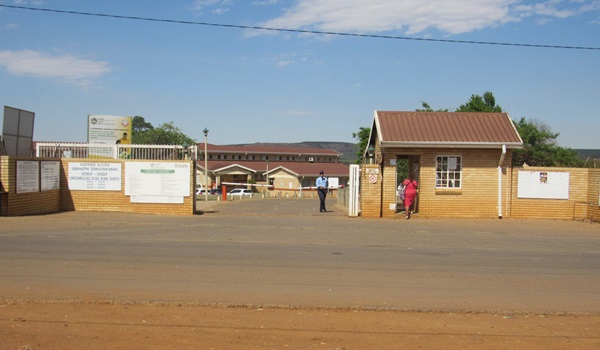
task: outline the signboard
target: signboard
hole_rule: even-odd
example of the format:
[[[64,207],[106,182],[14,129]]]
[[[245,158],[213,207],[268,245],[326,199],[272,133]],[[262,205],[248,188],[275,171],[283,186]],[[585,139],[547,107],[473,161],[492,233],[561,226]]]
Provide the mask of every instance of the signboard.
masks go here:
[[[190,163],[143,162],[127,162],[125,170],[125,195],[134,196],[151,196],[174,197],[185,197],[190,196],[191,181],[190,176]]]
[[[56,190],[60,189],[60,162],[56,161],[41,161],[41,190],[43,191]]]
[[[88,115],[88,143],[93,144],[103,144],[107,145],[124,144],[131,144],[132,126],[132,117],[104,115]],[[105,157],[113,157],[112,149],[108,148],[96,148],[90,147],[90,155]]]
[[[569,199],[569,173],[537,171],[518,171],[518,187],[517,198],[559,199]]]
[[[68,186],[70,190],[88,190],[111,191],[121,191],[121,185],[122,179],[121,174],[121,163],[104,163],[84,162],[82,163],[72,162],[69,163]]]
[[[339,178],[335,177],[329,177],[328,180],[328,188],[333,189],[337,189],[339,186]]]
[[[173,196],[175,197],[167,196],[131,196],[130,199],[131,203],[150,203],[173,204],[184,204],[184,197],[180,196]]]
[[[2,137],[7,155],[12,156],[26,156],[28,157],[32,155],[32,144],[34,128],[35,113],[23,110],[5,106],[4,108],[3,131],[3,137]]]
[[[17,161],[16,164],[17,175],[16,182],[16,193],[39,192],[39,161]]]

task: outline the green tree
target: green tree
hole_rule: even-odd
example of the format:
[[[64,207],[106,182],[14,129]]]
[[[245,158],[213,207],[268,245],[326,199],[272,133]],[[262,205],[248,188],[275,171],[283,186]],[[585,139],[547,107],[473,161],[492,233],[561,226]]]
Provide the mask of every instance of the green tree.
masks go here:
[[[557,146],[556,140],[560,133],[553,133],[547,124],[533,120],[529,121],[525,118],[521,118],[515,125],[524,143],[523,149],[517,149],[513,151],[513,165],[520,166],[525,163],[531,166],[573,167],[583,167],[584,161],[580,159],[575,151],[569,148]]]
[[[422,101],[422,109],[416,109],[417,112],[448,112],[448,109],[439,109],[436,111],[433,110],[430,105],[426,102]]]
[[[356,163],[360,165],[363,161],[363,156],[365,151],[368,146],[369,137],[371,132],[371,128],[365,127],[360,127],[359,131],[357,133],[353,133],[352,136],[358,141],[357,146],[357,159]]]
[[[467,103],[460,105],[456,110],[456,112],[494,112],[499,113],[503,111],[500,105],[496,105],[495,98],[492,93],[488,91],[483,94],[483,97],[478,95],[472,95],[470,99]]]
[[[195,140],[186,135],[171,122],[163,123],[163,124],[156,128],[152,127],[138,133],[134,133],[135,139],[135,143],[140,144],[176,145],[191,145],[196,143]]]
[[[150,130],[154,128],[152,124],[148,122],[146,122],[144,118],[141,116],[134,116],[132,122],[132,127],[133,137],[138,133],[142,133],[146,131]]]

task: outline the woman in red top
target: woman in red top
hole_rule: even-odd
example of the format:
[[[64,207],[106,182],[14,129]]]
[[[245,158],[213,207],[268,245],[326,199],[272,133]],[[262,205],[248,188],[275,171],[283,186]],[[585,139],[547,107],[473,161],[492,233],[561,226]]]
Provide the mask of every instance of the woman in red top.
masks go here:
[[[412,174],[403,182],[404,190],[404,204],[406,216],[406,220],[410,219],[410,208],[413,202],[416,197],[417,193],[418,184],[416,180],[414,180]]]

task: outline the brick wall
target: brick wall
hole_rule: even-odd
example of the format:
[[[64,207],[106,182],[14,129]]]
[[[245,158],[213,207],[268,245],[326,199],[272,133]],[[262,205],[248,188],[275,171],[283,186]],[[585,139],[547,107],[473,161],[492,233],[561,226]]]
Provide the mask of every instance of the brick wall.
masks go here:
[[[17,193],[16,184],[16,167],[17,161],[55,161],[58,159],[52,158],[38,158],[1,156],[0,159],[0,181],[2,184],[0,191],[0,216],[17,216],[43,214],[58,212],[60,209],[60,190],[53,190],[39,192]]]
[[[89,162],[89,159],[62,159],[62,167],[65,176],[61,176],[61,209],[67,211],[105,211],[169,215],[190,215],[194,214],[195,194],[184,198],[184,204],[154,203],[130,203],[130,197],[125,195],[125,178],[126,162],[136,162],[136,160],[112,159],[105,163],[121,163],[122,181],[121,191],[76,190],[78,191],[69,190],[68,185],[68,176],[69,162]],[[190,169],[190,193],[194,194],[194,167],[192,161],[187,161],[191,164]],[[148,162],[145,160],[140,160],[137,162]],[[95,163],[100,163],[96,159]]]
[[[513,184],[511,217],[516,218],[547,218],[569,220],[582,220],[586,219],[595,221],[600,220],[598,204],[599,186],[600,188],[600,169],[577,168],[539,167],[528,167],[524,168],[514,168],[512,180]],[[518,198],[518,175],[519,171],[560,172],[569,173],[569,199],[558,199]]]
[[[58,159],[2,157],[2,183],[7,192],[0,195],[1,199],[0,216],[11,216],[41,214],[60,211],[104,211],[170,215],[193,215],[195,206],[194,183],[194,167],[192,161],[188,161],[190,165],[190,196],[184,197],[183,204],[147,203],[130,203],[130,197],[125,195],[125,159],[115,159],[107,160],[106,163],[121,163],[122,182],[120,191],[76,190],[70,190],[68,186],[69,162],[89,162],[89,159]],[[60,190],[17,194],[15,186],[16,180],[16,160],[33,160],[37,161],[48,160],[60,161]],[[95,163],[103,162],[95,159]],[[135,162],[135,160],[127,160],[127,162]]]
[[[587,201],[591,204],[588,207],[589,218],[586,214],[584,218],[595,221],[600,221],[600,169],[588,169],[589,173],[588,180],[589,178],[588,189],[588,197]]]

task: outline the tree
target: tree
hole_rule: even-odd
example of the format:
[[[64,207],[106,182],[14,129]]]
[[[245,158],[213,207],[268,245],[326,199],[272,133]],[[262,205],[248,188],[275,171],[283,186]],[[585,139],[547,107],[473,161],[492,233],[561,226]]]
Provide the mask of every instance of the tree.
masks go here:
[[[193,139],[184,134],[180,129],[175,126],[173,122],[165,123],[156,128],[149,122],[146,122],[142,116],[135,116],[132,121],[132,142],[135,144],[152,144],[175,145],[184,145],[186,144],[191,145],[197,143]]]
[[[524,143],[523,149],[517,149],[513,151],[513,165],[520,166],[525,163],[531,166],[576,167],[583,167],[584,161],[580,159],[575,151],[569,148],[560,147],[556,145],[556,139],[560,133],[553,133],[548,125],[542,122],[533,120],[529,121],[525,118],[521,118],[515,125]]]
[[[171,145],[192,145],[196,143],[195,140],[186,135],[171,122],[165,123],[156,128],[149,128],[146,130],[136,134],[134,134],[136,143],[139,144],[148,144]]]
[[[356,163],[359,164],[363,162],[363,156],[366,149],[367,148],[370,135],[371,131],[371,128],[365,127],[360,127],[359,131],[356,133],[352,133],[353,139],[354,138],[358,140],[357,149],[357,159]]]
[[[142,133],[146,131],[150,130],[154,128],[151,123],[145,121],[145,119],[141,116],[134,116],[132,122],[132,128],[133,136],[134,138],[137,133]]]
[[[483,94],[483,97],[478,95],[472,95],[470,99],[467,103],[460,105],[456,110],[456,112],[488,112],[492,113],[494,112],[499,113],[503,111],[500,105],[496,105],[495,98],[492,93],[488,91]]]
[[[448,112],[448,109],[439,109],[436,111],[433,110],[427,102],[422,101],[422,105],[423,109],[416,109],[417,112]]]

